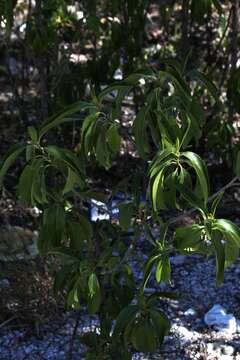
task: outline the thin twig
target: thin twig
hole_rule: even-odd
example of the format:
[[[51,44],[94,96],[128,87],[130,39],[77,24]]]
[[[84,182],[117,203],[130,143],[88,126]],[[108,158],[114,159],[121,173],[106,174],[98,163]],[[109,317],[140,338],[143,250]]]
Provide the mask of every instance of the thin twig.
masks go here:
[[[79,310],[78,314],[74,328],[72,336],[70,341],[69,348],[68,356],[68,360],[72,360],[73,358],[73,347],[77,332],[81,316],[81,314]]]
[[[11,322],[18,317],[14,316],[9,319],[0,324],[0,328],[2,328],[6,325]]]
[[[216,197],[222,192],[233,186],[239,179],[238,175],[237,177],[236,175],[232,180],[215,193],[213,195],[208,198],[208,203],[214,199]],[[190,215],[196,211],[198,210],[194,208],[192,208],[182,214],[174,218],[168,222],[170,226],[171,225],[177,223],[184,219],[184,217]]]
[[[216,56],[222,45],[223,41],[225,38],[228,28],[229,28],[232,15],[232,8],[231,8],[229,13],[227,23],[224,30],[222,35],[216,48],[215,49],[213,54],[212,56],[213,60],[215,56]],[[209,65],[210,64],[206,64],[204,70],[203,68],[203,73],[204,73],[208,70],[208,73],[210,73],[214,72],[217,67],[218,63],[218,59],[215,63],[215,64],[210,65],[214,67],[211,68],[210,66],[210,72],[208,69]]]

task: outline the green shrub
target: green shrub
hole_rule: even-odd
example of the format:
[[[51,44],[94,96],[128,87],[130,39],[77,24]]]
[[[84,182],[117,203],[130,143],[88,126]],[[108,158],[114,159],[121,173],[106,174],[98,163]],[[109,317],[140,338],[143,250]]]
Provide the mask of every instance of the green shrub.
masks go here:
[[[157,282],[168,282],[171,278],[170,254],[175,250],[185,254],[199,253],[216,255],[216,282],[218,286],[222,283],[225,268],[238,257],[240,242],[240,231],[237,226],[228,220],[215,218],[216,210],[223,195],[222,191],[210,197],[210,187],[207,168],[203,159],[191,150],[193,142],[200,139],[205,117],[204,109],[192,86],[192,81],[202,83],[214,101],[218,101],[216,89],[207,77],[197,71],[186,72],[184,68],[173,60],[165,63],[165,70],[134,73],[122,81],[118,81],[97,95],[93,91],[91,102],[79,101],[61,113],[48,119],[37,129],[32,127],[28,129],[30,140],[26,145],[20,144],[11,149],[3,160],[0,173],[1,183],[6,172],[20,154],[26,154],[26,163],[18,183],[18,196],[24,205],[37,206],[43,210],[42,224],[37,245],[42,255],[53,254],[62,259],[62,267],[55,279],[54,290],[56,294],[65,290],[67,309],[85,306],[90,315],[98,315],[100,322],[100,331],[84,335],[82,339],[88,346],[87,359],[105,356],[130,360],[132,347],[137,351],[156,352],[170,330],[170,323],[158,304],[159,298],[175,298],[176,294],[156,292],[149,296],[144,292],[150,277],[155,276]],[[146,186],[137,186],[131,175],[128,186],[129,199],[119,205],[119,223],[104,220],[95,222],[88,220],[86,204],[93,198],[106,202],[106,193],[97,191],[88,169],[99,167],[108,170],[117,162],[116,157],[120,149],[123,128],[119,121],[122,101],[133,90],[142,94],[144,101],[135,118],[130,135],[139,155],[146,163],[148,169]],[[80,142],[75,151],[48,144],[46,134],[68,121],[80,121]],[[143,268],[143,276],[140,286],[128,261],[129,253],[135,251],[134,244],[142,232],[151,244],[152,251]],[[198,212],[199,217],[195,224],[177,228],[171,240],[167,236],[169,227],[179,220],[174,218],[164,222],[162,216],[165,209],[176,209],[183,214],[185,210]],[[105,97],[115,90],[117,95],[112,103],[105,102]],[[158,233],[156,238],[152,234],[152,224],[157,225]],[[131,228],[133,239],[130,244],[125,240]],[[239,174],[239,157],[236,169],[237,175],[230,184],[237,181]],[[143,194],[146,199],[145,205],[140,201]]]

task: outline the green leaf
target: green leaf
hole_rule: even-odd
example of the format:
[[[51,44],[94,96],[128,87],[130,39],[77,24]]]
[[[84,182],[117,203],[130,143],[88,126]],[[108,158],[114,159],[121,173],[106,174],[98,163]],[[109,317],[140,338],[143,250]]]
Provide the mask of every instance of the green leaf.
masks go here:
[[[153,305],[157,302],[156,301],[162,298],[165,299],[163,298],[174,300],[179,300],[181,296],[179,295],[181,294],[171,292],[163,291],[157,291],[155,292],[149,296],[148,297],[146,301],[147,305],[151,307]]]
[[[74,190],[76,185],[80,187],[80,188],[84,186],[83,181],[78,174],[75,173],[69,166],[68,170],[68,174],[67,179],[65,185],[63,189],[63,195],[70,192]]]
[[[182,227],[177,228],[174,234],[174,244],[179,251],[190,248],[195,249],[196,249],[202,240],[201,239],[202,234],[205,227],[197,224],[192,224],[194,225],[190,225]]]
[[[218,206],[221,201],[224,194],[224,191],[221,191],[215,198],[213,201],[212,205],[211,206],[211,212],[214,217],[216,213],[216,211]]]
[[[203,195],[205,206],[208,200],[209,188],[209,186],[208,175],[206,166],[202,159],[196,154],[192,152],[183,152],[181,155],[187,159],[186,161],[190,166],[194,168],[195,171],[200,184]]]
[[[64,236],[65,230],[65,212],[62,206],[57,204],[54,204],[45,210],[43,219],[43,223],[38,241],[39,251],[45,253],[53,249],[54,248],[59,247]]]
[[[69,266],[65,266],[60,270],[57,273],[55,277],[54,281],[53,290],[56,297],[58,293],[63,290],[68,280],[71,275],[72,266],[71,265]]]
[[[39,139],[41,139],[49,130],[62,124],[66,122],[79,120],[83,120],[80,116],[76,117],[77,116],[73,117],[72,115],[82,111],[90,110],[92,111],[96,110],[96,106],[94,104],[85,102],[83,101],[79,101],[81,102],[77,102],[74,104],[69,106],[66,110],[62,112],[58,115],[55,115],[46,120],[40,128],[39,131]]]
[[[136,305],[129,305],[120,312],[116,320],[115,326],[113,332],[113,337],[116,339],[120,338],[119,337],[123,332],[128,324],[136,315],[139,310],[139,307]]]
[[[121,228],[125,231],[127,231],[131,225],[131,222],[134,210],[133,205],[132,203],[122,203],[118,205],[119,211],[119,220]]]
[[[159,310],[151,309],[149,311],[151,320],[152,320],[154,327],[158,337],[159,345],[163,345],[162,344],[164,340],[164,337],[168,335],[170,330],[170,323],[166,316],[161,312]]]
[[[151,164],[150,171],[149,170],[150,174],[151,174],[153,170],[157,167],[162,165],[163,161],[165,162],[170,159],[169,158],[170,155],[174,156],[173,149],[164,149],[160,151],[158,151],[158,152],[155,156]]]
[[[36,129],[37,128],[32,127],[34,126],[29,126],[27,130],[33,144],[37,144],[38,140],[38,133]]]
[[[239,255],[239,247],[233,240],[229,239],[225,242],[225,267],[226,267],[232,264],[232,262],[236,261],[238,259]]]
[[[35,154],[35,146],[31,144],[30,144],[26,146],[26,161],[29,162],[34,158]]]
[[[63,163],[69,167],[74,171],[76,171],[80,173],[84,172],[83,171],[82,165],[79,158],[73,153],[67,149],[62,149],[59,147],[54,145],[50,145],[46,147],[46,149],[49,155],[55,160],[61,161]]]
[[[85,237],[82,232],[82,227],[80,223],[75,221],[68,221],[68,225],[70,238],[70,247],[75,250],[80,251],[82,250],[83,246],[84,239]]]
[[[84,138],[89,130],[96,120],[101,114],[101,112],[93,112],[84,119],[83,124],[81,129],[81,133],[83,139]]]
[[[118,131],[119,125],[115,124],[112,124],[108,130],[107,129],[106,135],[106,139],[108,143],[110,148],[115,155],[119,150],[120,148],[121,138],[119,135]]]
[[[80,300],[78,294],[78,289],[76,285],[69,291],[67,298],[67,308],[70,309],[74,309],[79,308],[79,302]]]
[[[83,240],[90,241],[92,241],[91,240],[93,236],[93,231],[92,226],[90,222],[85,216],[81,215],[79,215],[79,223],[81,227],[81,235],[83,239]]]
[[[159,261],[156,267],[156,279],[159,284],[160,281],[169,282],[171,278],[171,267],[169,257],[165,256],[163,256]]]
[[[90,314],[92,314],[96,313],[99,309],[101,302],[101,292],[99,282],[97,277],[95,273],[93,273],[89,276],[88,283],[88,310]]]
[[[4,157],[1,162],[0,171],[0,189],[2,186],[3,180],[5,175],[8,170],[13,164],[23,151],[25,150],[26,146],[24,145],[19,145],[19,144],[11,147]]]
[[[35,171],[34,167],[30,165],[26,165],[20,176],[18,187],[18,193],[19,197],[23,204],[30,206],[34,206],[34,200],[32,192],[32,188],[34,180],[35,172]]]
[[[166,169],[167,168],[162,168],[158,174],[155,178],[153,182],[152,189],[152,197],[153,209],[156,213],[160,207],[158,204],[158,200],[163,206],[163,202],[160,198],[161,195],[159,191],[163,187],[164,173]]]
[[[3,0],[2,11],[3,9],[3,14],[0,14],[0,16],[3,15],[6,20],[7,26],[7,35],[10,36],[11,29],[13,25],[14,17],[14,9],[17,3],[16,1],[12,0]]]
[[[191,79],[199,80],[204,84],[206,88],[213,97],[218,104],[219,100],[219,96],[218,91],[216,87],[211,80],[211,79],[204,74],[195,69],[193,70],[192,70],[187,74],[189,75]]]
[[[236,164],[236,174],[240,179],[240,150],[237,155]]]
[[[79,264],[80,260],[75,251],[75,250],[68,247],[62,246],[58,246],[60,247],[56,247],[49,250],[49,254],[55,255],[61,258],[61,259],[64,263],[68,263],[68,265]]]
[[[231,239],[240,247],[240,231],[239,227],[232,222],[228,220],[224,219],[216,219],[214,223],[214,228],[218,230],[223,234],[226,239],[230,238]]]
[[[206,207],[202,200],[192,191],[190,191],[188,187],[184,185],[180,184],[176,184],[177,189],[180,193],[183,198],[192,206],[197,209],[204,215],[206,212]]]
[[[134,347],[137,351],[146,352],[154,352],[156,351],[158,347],[158,343],[155,329],[148,319],[140,319],[137,324],[136,324],[132,330],[131,340]]]
[[[158,252],[159,253],[154,253],[148,260],[144,268],[143,278],[142,283],[142,285],[141,288],[143,292],[151,275],[151,273],[157,261],[161,259],[162,254]]]
[[[221,242],[221,233],[218,231],[213,231],[212,234],[212,241],[215,249],[216,257],[216,285],[219,286],[221,285],[224,279],[225,258],[225,251],[224,246]]]
[[[148,122],[148,118],[147,118],[149,110],[149,108],[147,107],[142,107],[139,111],[134,121],[133,128],[137,149],[141,158],[142,157],[144,160],[149,152],[149,147],[146,130]]]
[[[102,165],[105,169],[109,169],[111,165],[110,161],[110,157],[111,155],[106,143],[107,124],[101,126],[101,131],[99,135],[98,136],[96,146],[96,158],[100,165]]]

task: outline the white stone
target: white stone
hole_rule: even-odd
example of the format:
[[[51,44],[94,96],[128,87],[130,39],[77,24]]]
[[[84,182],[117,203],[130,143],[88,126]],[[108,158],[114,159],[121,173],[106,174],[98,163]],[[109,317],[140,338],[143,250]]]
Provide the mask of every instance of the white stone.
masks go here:
[[[234,356],[232,355],[221,355],[219,358],[219,360],[233,360],[234,358]]]
[[[0,288],[4,288],[5,289],[10,287],[10,283],[8,279],[1,279],[0,282]]]
[[[234,350],[233,346],[229,345],[222,345],[222,347],[221,347],[223,355],[227,355],[228,356],[233,355],[234,351]]]
[[[103,203],[95,200],[91,200],[92,206],[91,205],[90,216],[92,221],[103,220],[109,220],[110,218],[110,217],[107,206]]]
[[[209,326],[213,326],[217,331],[222,332],[226,332],[230,334],[232,334],[236,332],[237,328],[237,321],[233,314],[227,314],[225,309],[220,305],[216,304],[205,314],[204,318],[204,322]]]
[[[119,67],[115,72],[113,76],[114,80],[122,80],[123,78],[123,73],[121,69]]]
[[[208,355],[212,357],[212,356],[219,358],[221,354],[221,350],[220,347],[216,346],[216,344],[214,343],[207,343],[206,346],[206,350]]]
[[[192,342],[194,338],[198,337],[198,333],[194,332],[195,331],[190,331],[185,327],[181,325],[174,324],[171,329],[173,333],[177,336],[182,344],[192,343],[190,342]]]
[[[186,316],[195,316],[196,315],[196,311],[194,309],[190,308],[188,309],[184,312],[185,317]]]
[[[29,212],[32,217],[37,218],[42,214],[42,210],[41,210],[37,207],[36,206],[32,208],[29,208]]]
[[[237,330],[236,330],[239,334],[240,332],[240,320],[237,320]]]

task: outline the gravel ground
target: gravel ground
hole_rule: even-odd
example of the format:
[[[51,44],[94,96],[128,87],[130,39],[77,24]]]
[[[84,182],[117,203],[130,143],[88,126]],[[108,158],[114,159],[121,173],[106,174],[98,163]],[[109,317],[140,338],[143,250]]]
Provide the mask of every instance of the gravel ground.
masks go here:
[[[166,340],[164,346],[158,354],[150,355],[134,354],[133,360],[162,359],[166,360],[179,359],[215,359],[228,360],[233,359],[240,360],[240,330],[233,335],[226,332],[217,332],[207,326],[204,322],[204,315],[215,304],[220,304],[230,313],[234,315],[236,319],[240,319],[240,291],[238,286],[240,277],[240,261],[236,263],[226,271],[224,284],[219,288],[215,288],[215,262],[213,258],[206,258],[196,255],[189,257],[184,257],[177,255],[172,260],[173,276],[171,285],[165,286],[166,289],[180,292],[184,297],[178,301],[174,300],[164,301],[162,305],[172,322],[173,326],[170,335]],[[0,360],[25,359],[36,360],[53,359],[57,360],[66,359],[69,349],[69,345],[75,322],[76,314],[72,314],[64,315],[61,320],[56,319],[56,323],[46,324],[41,330],[41,336],[37,337],[30,334],[28,330],[10,331],[3,327],[0,331]],[[78,333],[89,331],[89,327],[96,326],[96,321],[90,321],[87,317],[83,317],[78,328]],[[83,359],[82,353],[84,349],[75,341],[73,352],[73,359]]]

